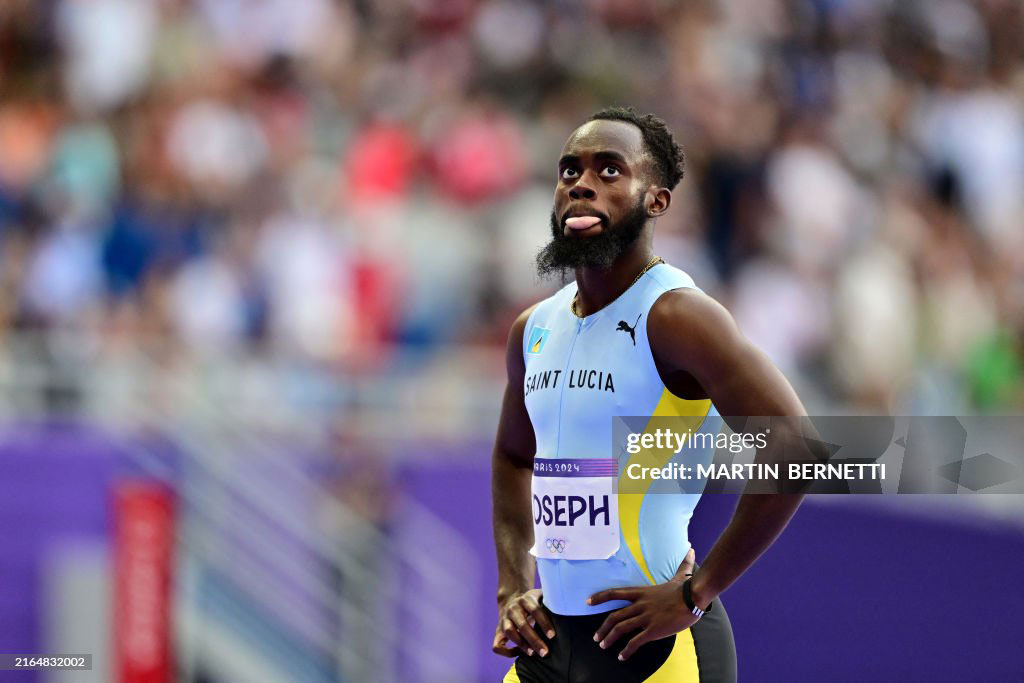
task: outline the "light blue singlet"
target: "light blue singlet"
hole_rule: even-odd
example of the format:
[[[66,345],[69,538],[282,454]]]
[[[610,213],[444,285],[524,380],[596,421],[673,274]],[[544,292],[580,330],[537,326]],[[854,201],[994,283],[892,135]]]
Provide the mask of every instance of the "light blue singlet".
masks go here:
[[[577,289],[574,281],[538,305],[528,319],[523,338],[525,366],[524,396],[537,441],[533,481],[534,547],[545,605],[556,614],[573,615],[600,613],[626,605],[619,601],[589,607],[584,601],[593,593],[609,588],[663,583],[672,577],[689,549],[688,524],[700,495],[679,492],[678,482],[662,481],[643,487],[640,493],[611,493],[611,504],[603,495],[602,483],[618,479],[638,456],[613,449],[612,425],[614,416],[682,416],[698,431],[709,428],[718,414],[710,400],[685,400],[672,395],[665,387],[655,365],[646,333],[648,312],[660,296],[669,290],[696,287],[685,272],[663,263],[653,267],[611,304],[586,318],[578,318],[569,309]],[[686,446],[673,460],[710,462],[708,450]],[[574,553],[596,559],[559,559]]]

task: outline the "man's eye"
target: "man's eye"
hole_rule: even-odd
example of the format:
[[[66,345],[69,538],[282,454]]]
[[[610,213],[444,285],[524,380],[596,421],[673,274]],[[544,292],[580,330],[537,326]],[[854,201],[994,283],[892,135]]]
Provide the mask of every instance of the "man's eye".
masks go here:
[[[564,179],[571,179],[576,177],[579,175],[575,169],[567,167],[561,171],[561,177]]]
[[[602,171],[603,174],[615,177],[616,176],[620,175],[619,169],[613,166],[606,166]]]

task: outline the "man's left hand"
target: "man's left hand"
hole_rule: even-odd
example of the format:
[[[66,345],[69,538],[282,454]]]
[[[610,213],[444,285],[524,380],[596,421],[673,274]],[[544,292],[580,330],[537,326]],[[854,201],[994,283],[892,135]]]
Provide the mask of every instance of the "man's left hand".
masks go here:
[[[591,606],[614,600],[626,600],[633,604],[609,613],[593,638],[603,648],[609,648],[622,636],[638,631],[629,641],[619,655],[620,660],[625,661],[641,646],[648,642],[673,635],[692,626],[698,619],[686,606],[682,597],[682,585],[693,569],[693,553],[691,549],[676,575],[667,582],[659,585],[610,589],[593,594],[588,601]]]

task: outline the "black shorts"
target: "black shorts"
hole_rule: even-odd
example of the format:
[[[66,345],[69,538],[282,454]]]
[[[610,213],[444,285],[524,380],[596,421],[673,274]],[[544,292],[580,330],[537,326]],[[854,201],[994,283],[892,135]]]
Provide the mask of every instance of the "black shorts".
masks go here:
[[[643,681],[651,683],[705,683],[734,682],[737,678],[736,651],[730,622],[721,601],[716,599],[711,610],[690,628],[672,636],[642,645],[625,663],[616,658],[633,634],[626,634],[608,649],[601,649],[592,637],[609,613],[577,616],[552,615],[557,636],[548,642],[549,651],[546,657],[521,655],[503,678],[503,683],[581,683],[588,682],[629,683]]]

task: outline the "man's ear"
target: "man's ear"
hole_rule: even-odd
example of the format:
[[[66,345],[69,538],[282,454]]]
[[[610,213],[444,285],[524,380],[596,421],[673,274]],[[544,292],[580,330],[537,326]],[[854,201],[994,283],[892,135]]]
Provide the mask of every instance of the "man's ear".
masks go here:
[[[645,200],[648,217],[659,217],[667,211],[671,203],[671,191],[666,188],[652,187],[646,192]]]

